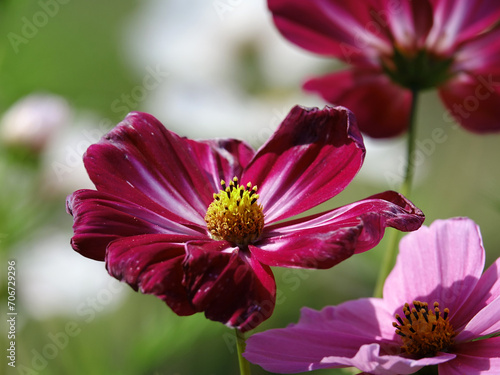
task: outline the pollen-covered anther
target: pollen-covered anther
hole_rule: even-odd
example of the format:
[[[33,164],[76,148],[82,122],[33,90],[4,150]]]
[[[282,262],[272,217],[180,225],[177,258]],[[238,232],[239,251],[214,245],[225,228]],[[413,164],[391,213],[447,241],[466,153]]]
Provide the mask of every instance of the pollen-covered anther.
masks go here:
[[[238,245],[246,245],[258,239],[262,231],[264,224],[264,218],[262,206],[257,203],[259,196],[257,193],[257,186],[252,186],[251,181],[244,185],[238,185],[238,177],[234,177],[227,185],[223,179],[221,182],[221,190],[217,193],[213,195],[214,200],[209,206],[205,218],[208,230],[212,238],[216,240],[226,240]]]
[[[445,308],[442,314],[439,308],[439,304],[436,301],[433,306],[433,310],[429,311],[428,304],[424,302],[417,301],[413,301],[413,308],[406,302],[403,308],[404,319],[398,314],[394,315],[397,321],[392,323],[396,329],[396,333],[400,336],[403,343],[401,347],[404,352],[417,358],[430,357],[436,355],[439,351],[444,352],[453,345],[453,340],[456,334],[448,319],[449,309]]]

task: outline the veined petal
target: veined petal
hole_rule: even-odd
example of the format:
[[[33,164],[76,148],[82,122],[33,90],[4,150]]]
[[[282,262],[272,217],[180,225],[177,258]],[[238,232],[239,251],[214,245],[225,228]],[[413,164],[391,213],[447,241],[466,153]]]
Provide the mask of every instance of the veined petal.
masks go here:
[[[477,76],[487,77],[491,75],[495,78],[496,86],[500,86],[500,82],[498,82],[500,75],[500,23],[496,28],[486,33],[480,34],[473,39],[462,45],[456,53],[454,58],[453,69],[459,72],[464,71]]]
[[[439,365],[439,375],[488,374],[496,374],[500,373],[500,337],[493,337],[493,338],[458,344],[454,348],[454,353],[456,353],[456,359],[443,364]]]
[[[322,368],[344,367],[349,366],[338,363],[322,364],[323,359],[335,354],[341,357],[353,357],[357,352],[360,346],[373,343],[385,336],[392,336],[394,332],[391,322],[391,316],[385,309],[380,299],[366,298],[344,303],[338,306],[329,306],[320,311],[305,308],[301,309],[301,317],[298,323],[282,329],[272,329],[265,332],[255,334],[248,338],[244,355],[250,362],[258,364],[268,371],[288,373],[293,373]],[[386,339],[383,346],[388,350],[397,350],[397,345]],[[388,321],[387,326],[380,327],[379,322]]]
[[[446,51],[458,44],[485,30],[496,22],[500,16],[500,3],[495,0],[479,0],[475,1],[463,0],[430,0],[434,8],[434,25],[428,37],[428,47],[440,51]]]
[[[148,208],[121,198],[115,195],[92,190],[80,190],[67,197],[67,210],[74,218],[73,228],[75,233],[71,240],[72,247],[78,252],[87,257],[98,260],[104,260],[107,245],[118,238],[147,234],[161,233],[166,234],[182,234],[196,237],[207,236],[206,231],[203,227],[199,227],[179,217],[156,205],[152,205]]]
[[[204,225],[204,217],[207,207],[213,199],[212,194],[218,188],[206,189],[213,184],[212,179],[207,179],[206,173],[199,160],[194,157],[186,140],[169,131],[157,120],[149,114],[133,112],[123,121],[96,144],[89,147],[83,160],[89,175],[99,191],[110,193],[147,208],[158,204],[175,214],[199,225]]]
[[[136,236],[125,238],[115,241],[109,245],[106,255],[106,267],[109,273],[119,280],[128,284],[135,290],[145,294],[152,294],[163,300],[178,315],[190,315],[197,312],[193,307],[187,292],[182,283],[184,272],[182,264],[185,256],[185,242],[193,240],[193,236],[154,234]]]
[[[242,141],[231,139],[220,139],[197,141],[186,139],[185,141],[189,146],[199,165],[205,172],[205,178],[213,183],[206,186],[210,194],[217,193],[220,189],[220,180],[229,181],[234,177],[240,177],[243,170],[249,163],[256,152],[248,145]]]
[[[390,27],[396,44],[404,48],[413,49],[422,48],[426,38],[433,24],[433,10],[429,0],[409,1],[401,1],[395,6],[391,0],[387,0],[385,15]]]
[[[276,291],[275,281],[270,268],[260,264],[241,252],[238,248],[232,248],[229,243],[222,241],[194,241],[188,243],[186,247],[187,255],[183,265],[185,273],[183,284],[187,290],[196,311],[204,311],[207,318],[212,320],[221,322],[231,327],[236,327],[243,331],[254,328],[265,320],[269,318],[274,310]]]
[[[327,212],[276,224],[265,228],[260,240],[250,250],[262,263],[274,266],[313,268],[329,268],[355,253],[363,252],[370,249],[380,242],[386,227],[392,227],[404,231],[418,230],[424,219],[423,213],[404,197],[397,193],[389,191],[368,198]]]
[[[299,0],[268,0],[268,5],[273,15],[274,22],[281,33],[292,42],[306,49],[316,53],[337,57],[350,62],[364,62],[375,59],[380,51],[390,51],[389,37],[382,31],[384,24],[372,16],[383,9],[371,9],[378,1],[367,1],[360,3],[335,0],[324,1],[318,0],[310,0],[306,2]]]
[[[415,300],[426,302],[432,306],[433,302],[438,302],[442,308],[449,308],[452,326],[455,314],[460,318],[460,307],[470,295],[481,275],[484,265],[484,250],[479,229],[472,220],[465,218],[456,218],[447,220],[437,220],[429,227],[424,226],[417,231],[407,235],[400,241],[400,250],[395,267],[389,275],[385,283],[383,293],[388,308],[402,315],[400,310],[405,303],[411,303]]]
[[[267,224],[301,213],[331,198],[343,190],[359,170],[364,159],[365,151],[361,135],[358,130],[351,112],[344,107],[306,108],[295,106],[270,139],[260,148],[252,161],[242,175],[242,181],[245,185],[248,181],[258,186],[259,202],[263,207],[266,225]]]
[[[444,103],[458,123],[468,130],[477,133],[483,133],[500,131],[500,105],[500,80],[491,74],[483,76],[482,75],[474,76],[464,73],[462,73],[439,88],[439,94]]]
[[[406,131],[409,119],[411,103],[411,92],[393,83],[387,76],[377,69],[369,69],[353,68],[309,80],[304,85],[305,90],[317,93],[330,103],[341,105],[352,110],[357,119],[357,123],[361,131],[372,137],[377,138],[393,137]]]

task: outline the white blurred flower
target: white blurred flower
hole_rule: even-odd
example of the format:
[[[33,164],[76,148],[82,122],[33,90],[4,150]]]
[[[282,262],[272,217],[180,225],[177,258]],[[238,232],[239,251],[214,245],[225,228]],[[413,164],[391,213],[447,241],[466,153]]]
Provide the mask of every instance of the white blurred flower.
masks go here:
[[[324,64],[324,60],[305,53],[282,38],[272,24],[265,0],[255,2],[227,0],[216,1],[194,0],[189,2],[174,0],[167,2],[159,0],[151,0],[142,3],[142,7],[126,27],[127,52],[140,74],[144,74],[147,66],[159,66],[170,75],[162,84],[150,91],[141,109],[154,115],[170,129],[192,138],[229,137],[244,139],[257,146],[267,139],[262,134],[271,134],[275,126],[277,112],[281,114],[280,122],[295,104],[322,106],[320,98],[303,94],[300,85],[307,75]],[[259,92],[251,92],[247,85],[255,85]]]
[[[21,146],[29,149],[37,153],[43,150],[52,139],[61,129],[67,125],[71,117],[71,111],[69,106],[65,99],[56,95],[41,93],[33,93],[21,99],[12,106],[4,115],[0,121],[0,137],[5,144],[13,146]]]
[[[118,281],[109,276],[103,269],[103,263],[87,259],[83,260],[81,255],[72,250],[69,244],[70,234],[51,227],[44,229],[45,236],[36,238],[35,243],[26,243],[17,249],[17,269],[22,276],[22,282],[19,283],[19,295],[20,301],[23,305],[23,311],[38,319],[44,319],[54,315],[77,316],[85,320],[92,319],[104,310],[108,311],[119,305],[123,298],[127,288]]]

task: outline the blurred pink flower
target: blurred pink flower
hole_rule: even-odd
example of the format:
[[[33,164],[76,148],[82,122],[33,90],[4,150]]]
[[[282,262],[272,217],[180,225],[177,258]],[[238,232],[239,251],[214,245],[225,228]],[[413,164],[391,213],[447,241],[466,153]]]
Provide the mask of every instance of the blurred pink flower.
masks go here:
[[[479,229],[474,222],[464,217],[434,222],[430,227],[424,227],[402,239],[397,263],[385,282],[383,298],[366,298],[327,307],[320,311],[304,308],[299,323],[283,329],[275,329],[253,335],[247,341],[244,357],[270,371],[282,373],[294,373],[322,368],[355,367],[368,374],[411,374],[426,366],[437,365],[440,375],[500,373],[500,337],[488,337],[500,333],[500,258],[483,274],[485,254]]]
[[[361,167],[365,153],[362,138],[351,113],[344,108],[308,109],[296,106],[289,114],[266,144],[256,151],[243,142],[232,139],[197,141],[179,137],[149,114],[132,113],[98,143],[89,147],[83,162],[97,190],[78,190],[67,198],[67,210],[74,218],[72,247],[84,256],[105,262],[109,274],[146,294],[153,294],[165,301],[175,313],[183,316],[205,311],[206,317],[246,331],[270,317],[275,306],[276,286],[270,266],[313,268],[329,268],[353,255],[370,249],[379,242],[387,225],[405,231],[416,230],[424,220],[422,212],[398,193],[389,191],[331,211],[288,221],[282,221],[303,212],[333,197],[345,188]]]
[[[267,0],[278,30],[290,41],[312,52],[341,59],[352,66],[348,69],[310,80],[303,85],[305,90],[319,93],[328,102],[342,105],[351,109],[357,117],[360,129],[371,137],[392,137],[406,131],[409,120],[412,91],[437,87],[442,101],[454,118],[466,129],[478,133],[500,131],[500,2],[493,0],[370,0],[364,1],[318,0]]]

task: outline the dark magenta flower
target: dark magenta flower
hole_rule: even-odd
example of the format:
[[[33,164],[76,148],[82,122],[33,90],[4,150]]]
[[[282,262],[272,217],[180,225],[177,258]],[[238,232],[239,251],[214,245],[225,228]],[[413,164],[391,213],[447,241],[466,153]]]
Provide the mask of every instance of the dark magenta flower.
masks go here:
[[[74,216],[72,247],[84,256],[106,262],[108,273],[139,291],[159,297],[180,316],[204,311],[206,317],[245,331],[258,325],[272,314],[275,302],[276,286],[270,266],[328,269],[352,255],[370,249],[379,242],[387,225],[405,231],[416,230],[424,220],[422,212],[398,193],[389,191],[331,211],[288,221],[282,221],[303,212],[333,197],[345,188],[361,167],[365,153],[363,142],[351,113],[345,108],[308,109],[296,106],[268,141],[257,152],[240,140],[228,139],[198,141],[182,138],[168,130],[152,116],[144,113],[132,113],[98,143],[91,146],[84,157],[84,164],[97,190],[80,190],[67,197],[67,211]]]
[[[270,371],[281,373],[294,373],[323,368],[355,367],[367,374],[411,374],[426,366],[438,365],[439,375],[486,374],[500,374],[500,337],[491,337],[500,333],[500,258],[484,272],[485,254],[479,229],[472,220],[465,218],[456,218],[436,222],[404,237],[400,244],[400,253],[395,266],[384,284],[383,298],[364,298],[325,308],[320,311],[304,308],[299,323],[283,329],[275,329],[253,335],[247,341],[245,357]]]
[[[354,1],[332,0],[267,0],[278,30],[289,40],[314,53],[340,59],[352,66],[347,69],[307,81],[304,86],[305,90],[318,93],[328,102],[342,105],[351,109],[357,117],[360,130],[373,137],[390,137],[400,134],[407,129],[411,104],[411,90],[437,88],[444,104],[455,119],[468,130],[479,133],[500,131],[500,2],[493,0],[380,0]]]

